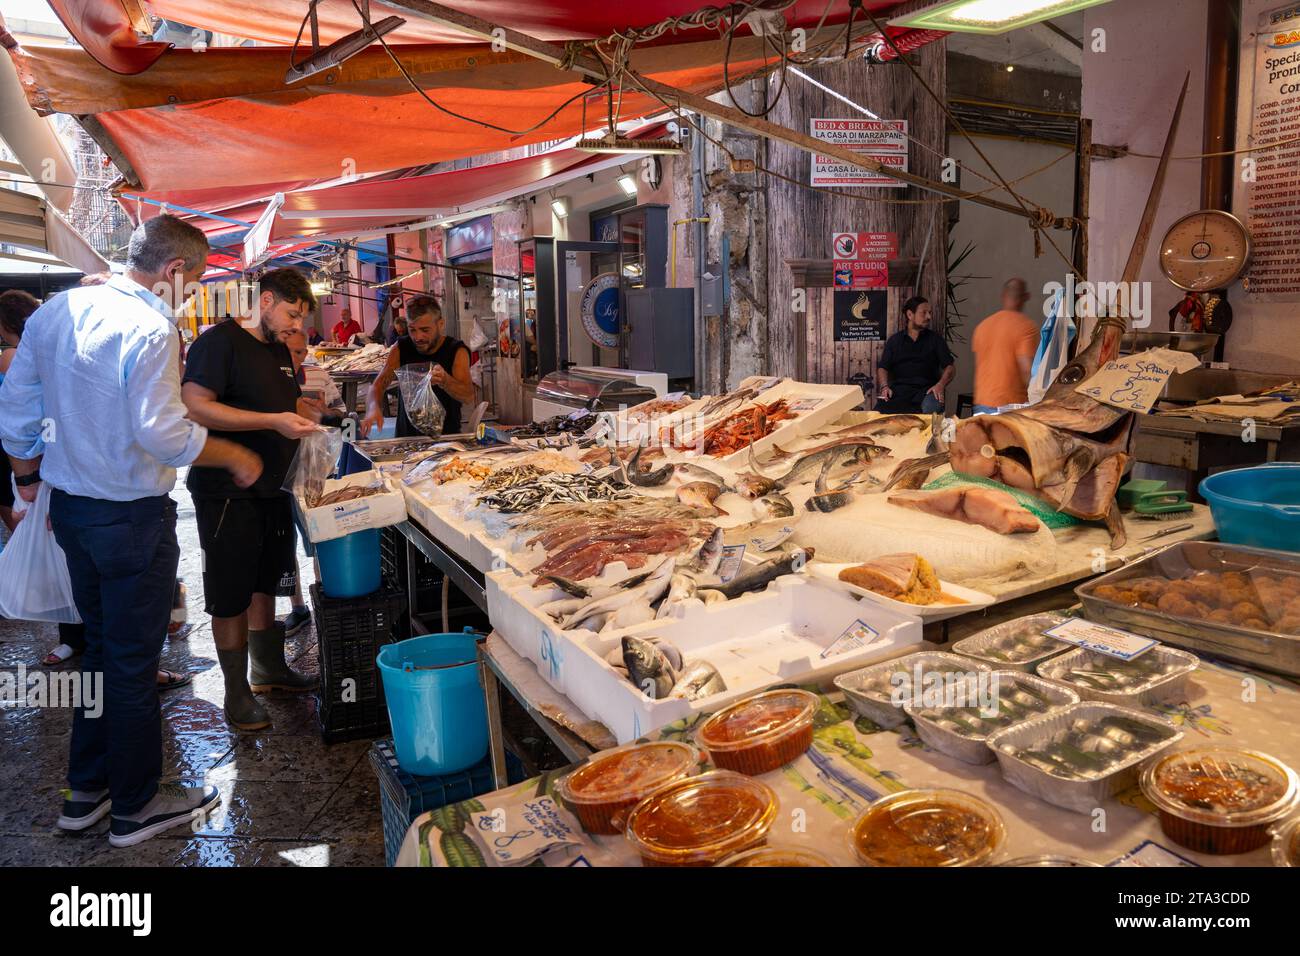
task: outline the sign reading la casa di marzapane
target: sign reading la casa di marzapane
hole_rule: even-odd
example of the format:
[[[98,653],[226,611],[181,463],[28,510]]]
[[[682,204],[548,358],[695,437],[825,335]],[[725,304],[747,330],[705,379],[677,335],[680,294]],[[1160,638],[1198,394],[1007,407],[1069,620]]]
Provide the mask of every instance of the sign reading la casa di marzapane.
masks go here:
[[[813,137],[870,157],[881,164],[904,172],[908,171],[908,120],[811,118],[810,131]],[[887,175],[873,173],[863,168],[826,155],[814,154],[811,159],[811,186],[856,187],[869,186],[903,188],[906,184]]]

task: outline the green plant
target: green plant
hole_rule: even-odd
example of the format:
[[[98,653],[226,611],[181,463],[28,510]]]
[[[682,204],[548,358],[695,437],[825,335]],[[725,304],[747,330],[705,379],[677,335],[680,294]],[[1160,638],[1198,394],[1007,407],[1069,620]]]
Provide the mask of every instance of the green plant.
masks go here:
[[[947,245],[946,284],[946,295],[947,303],[944,333],[946,341],[950,344],[962,344],[968,340],[962,330],[965,317],[960,307],[967,300],[959,294],[962,286],[974,279],[985,279],[989,277],[969,274],[957,275],[956,271],[975,249],[975,243],[969,240],[959,254],[954,258],[954,241],[950,238]]]

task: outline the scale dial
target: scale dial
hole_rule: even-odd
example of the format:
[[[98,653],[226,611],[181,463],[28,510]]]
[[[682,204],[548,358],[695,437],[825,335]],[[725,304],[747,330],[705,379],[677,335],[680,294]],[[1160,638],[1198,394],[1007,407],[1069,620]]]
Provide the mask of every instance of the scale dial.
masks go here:
[[[1245,269],[1251,252],[1250,237],[1244,225],[1231,214],[1217,210],[1201,210],[1182,217],[1169,228],[1162,241],[1159,260],[1162,272],[1171,283],[1184,291],[1197,292],[1226,288],[1239,278]]]

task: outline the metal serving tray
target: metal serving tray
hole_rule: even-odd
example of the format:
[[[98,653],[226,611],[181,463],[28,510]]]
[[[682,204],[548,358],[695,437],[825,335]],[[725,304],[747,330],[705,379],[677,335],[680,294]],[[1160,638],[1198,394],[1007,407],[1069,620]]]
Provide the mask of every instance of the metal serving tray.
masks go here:
[[[1239,571],[1255,568],[1300,575],[1300,555],[1214,542],[1190,541],[1174,544],[1147,557],[1088,582],[1074,589],[1089,619],[1147,635],[1187,649],[1289,675],[1300,676],[1300,637],[1205,621],[1127,606],[1095,595],[1097,588],[1138,577],[1155,576],[1179,579],[1197,571]]]
[[[1141,764],[1176,745],[1184,735],[1173,724],[1149,713],[1105,703],[1085,702],[1070,706],[997,732],[987,739],[987,745],[996,756],[1005,779],[1024,792],[1057,806],[1080,813],[1090,813],[1106,799],[1136,784]],[[1118,718],[1142,724],[1153,732],[1154,740],[1124,742],[1112,740],[1105,755],[1106,766],[1099,770],[1067,775],[1048,771],[1023,758],[1019,752],[1028,749],[1041,749],[1081,728],[1096,729],[1106,718]]]
[[[1066,615],[1056,612],[1044,612],[1025,616],[1000,623],[954,643],[951,648],[954,653],[974,658],[994,668],[1019,671],[1032,674],[1040,662],[1072,649],[1073,645],[1046,636],[1043,632],[1068,620]],[[1042,636],[1043,647],[1029,656],[1013,660],[1006,659],[1005,652],[999,651],[997,646],[1023,631],[1030,631]]]
[[[886,730],[905,724],[907,717],[902,706],[893,702],[894,685],[891,681],[893,673],[902,672],[908,679],[901,685],[903,694],[909,693],[911,688],[911,674],[919,663],[923,672],[940,671],[965,673],[989,671],[993,669],[980,661],[944,652],[922,651],[842,674],[834,678],[833,684],[845,694],[846,699],[855,711]]]

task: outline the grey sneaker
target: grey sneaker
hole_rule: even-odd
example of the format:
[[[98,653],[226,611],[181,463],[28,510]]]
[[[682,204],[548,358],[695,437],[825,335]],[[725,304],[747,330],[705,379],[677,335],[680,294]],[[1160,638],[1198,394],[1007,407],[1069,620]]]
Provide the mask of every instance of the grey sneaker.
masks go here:
[[[126,816],[111,815],[109,842],[113,847],[125,847],[139,844],[169,829],[203,817],[220,803],[220,793],[215,786],[190,788],[175,784],[159,784],[156,794],[140,812]]]
[[[92,826],[109,813],[110,807],[109,791],[105,789],[98,791],[87,791],[65,790],[63,808],[56,824],[60,829],[71,831],[80,831]]]

